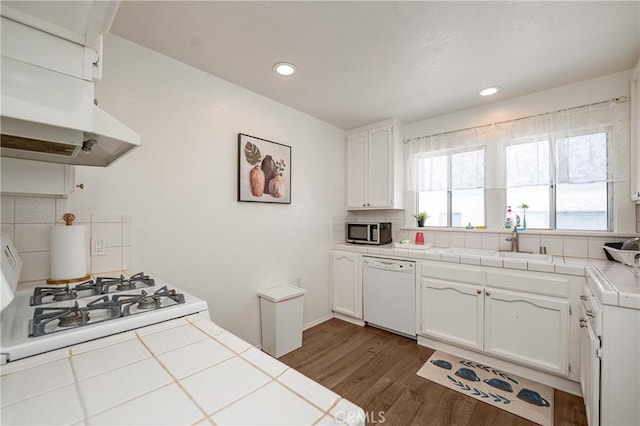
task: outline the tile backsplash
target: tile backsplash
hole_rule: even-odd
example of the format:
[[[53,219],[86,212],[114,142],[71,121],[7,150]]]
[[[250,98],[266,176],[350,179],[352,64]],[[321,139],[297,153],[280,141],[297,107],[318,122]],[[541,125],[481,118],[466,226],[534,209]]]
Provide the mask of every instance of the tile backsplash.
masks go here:
[[[21,281],[43,280],[49,278],[50,270],[50,246],[49,233],[51,226],[63,224],[62,215],[68,211],[68,200],[42,197],[24,197],[2,196],[0,205],[1,231],[11,237],[23,262]],[[117,213],[83,212],[72,212],[77,216],[74,225],[87,227],[89,242],[88,247],[96,237],[104,240],[105,254],[100,256],[93,256],[90,249],[89,258],[91,273],[112,272],[130,268],[132,256],[132,215]]]
[[[549,233],[537,233],[531,230],[527,230],[519,235],[520,250],[538,253],[541,247],[546,247],[547,253],[556,256],[602,259],[606,259],[602,246],[607,242],[620,242],[638,235],[621,236],[567,235],[549,235]],[[498,250],[510,250],[510,243],[505,238],[511,233],[482,230],[473,230],[469,231],[461,229],[451,230],[436,230],[426,227],[423,231],[426,242],[430,243],[435,247],[453,247]],[[346,217],[336,216],[332,218],[332,243],[336,244],[345,243],[345,223],[351,221],[388,221],[392,222],[394,241],[407,240],[414,240],[416,229],[402,229],[405,225],[405,214],[403,210],[372,210],[370,211],[348,211]],[[637,226],[640,231],[640,204],[637,209],[639,219]]]

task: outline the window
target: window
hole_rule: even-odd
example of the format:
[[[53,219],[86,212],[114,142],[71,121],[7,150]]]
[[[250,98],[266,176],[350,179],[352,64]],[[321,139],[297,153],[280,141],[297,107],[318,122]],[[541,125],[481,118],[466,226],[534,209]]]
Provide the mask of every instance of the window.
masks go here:
[[[537,141],[511,144],[506,146],[507,203],[517,212],[522,210],[517,208],[524,203],[530,207],[526,212],[527,228],[570,230],[610,230],[609,198],[612,191],[612,184],[608,182],[607,167],[609,131],[602,130],[547,139]]]
[[[505,213],[505,204],[511,206],[514,214],[522,216],[524,209],[517,207],[526,204],[526,228],[558,230],[595,231],[613,231],[614,188],[625,190],[629,171],[628,139],[625,127],[628,123],[628,105],[623,97],[612,100],[463,129],[446,131],[404,140],[405,176],[405,190],[417,194],[416,211],[425,211],[432,216],[426,223],[432,226],[458,226],[487,224],[492,229],[499,228]],[[629,205],[624,204],[618,217],[631,210]]]
[[[507,145],[506,152],[507,205],[511,206],[514,212],[519,215],[522,210],[518,207],[524,204],[529,206],[526,212],[526,228],[535,228],[546,229],[550,228],[550,176],[549,169],[550,163],[549,144],[547,140]]]
[[[426,211],[430,216],[425,223],[428,226],[443,226],[462,227],[470,223],[474,225],[484,225],[485,221],[484,192],[484,149],[429,156],[425,155],[417,158],[416,168],[421,190],[417,191],[417,211]]]

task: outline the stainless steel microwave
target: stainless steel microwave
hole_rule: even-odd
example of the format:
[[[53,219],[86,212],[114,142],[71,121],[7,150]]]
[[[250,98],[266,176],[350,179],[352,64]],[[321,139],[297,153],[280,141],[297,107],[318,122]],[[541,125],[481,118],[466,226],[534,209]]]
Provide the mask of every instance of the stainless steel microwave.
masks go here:
[[[348,243],[379,245],[390,243],[392,242],[392,227],[391,222],[350,222],[346,224],[346,239]]]

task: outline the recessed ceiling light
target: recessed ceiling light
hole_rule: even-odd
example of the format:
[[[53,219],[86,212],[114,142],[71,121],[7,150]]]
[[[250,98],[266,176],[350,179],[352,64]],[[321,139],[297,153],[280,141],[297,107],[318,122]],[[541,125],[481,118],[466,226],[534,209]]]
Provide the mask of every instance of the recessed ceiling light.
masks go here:
[[[479,95],[484,96],[490,96],[498,92],[501,88],[498,86],[491,86],[493,87],[488,87],[484,89],[479,92]]]
[[[294,64],[283,62],[279,62],[281,63],[276,63],[273,67],[274,71],[278,73],[279,74],[284,75],[286,76],[291,75],[296,72],[296,68]]]

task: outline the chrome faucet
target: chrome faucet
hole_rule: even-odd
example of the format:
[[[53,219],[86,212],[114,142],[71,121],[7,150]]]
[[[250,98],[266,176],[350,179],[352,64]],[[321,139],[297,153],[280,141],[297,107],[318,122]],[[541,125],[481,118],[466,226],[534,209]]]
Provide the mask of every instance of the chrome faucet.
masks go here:
[[[510,237],[507,237],[506,240],[507,241],[511,242],[511,251],[514,252],[519,252],[519,241],[517,229],[514,227]]]

